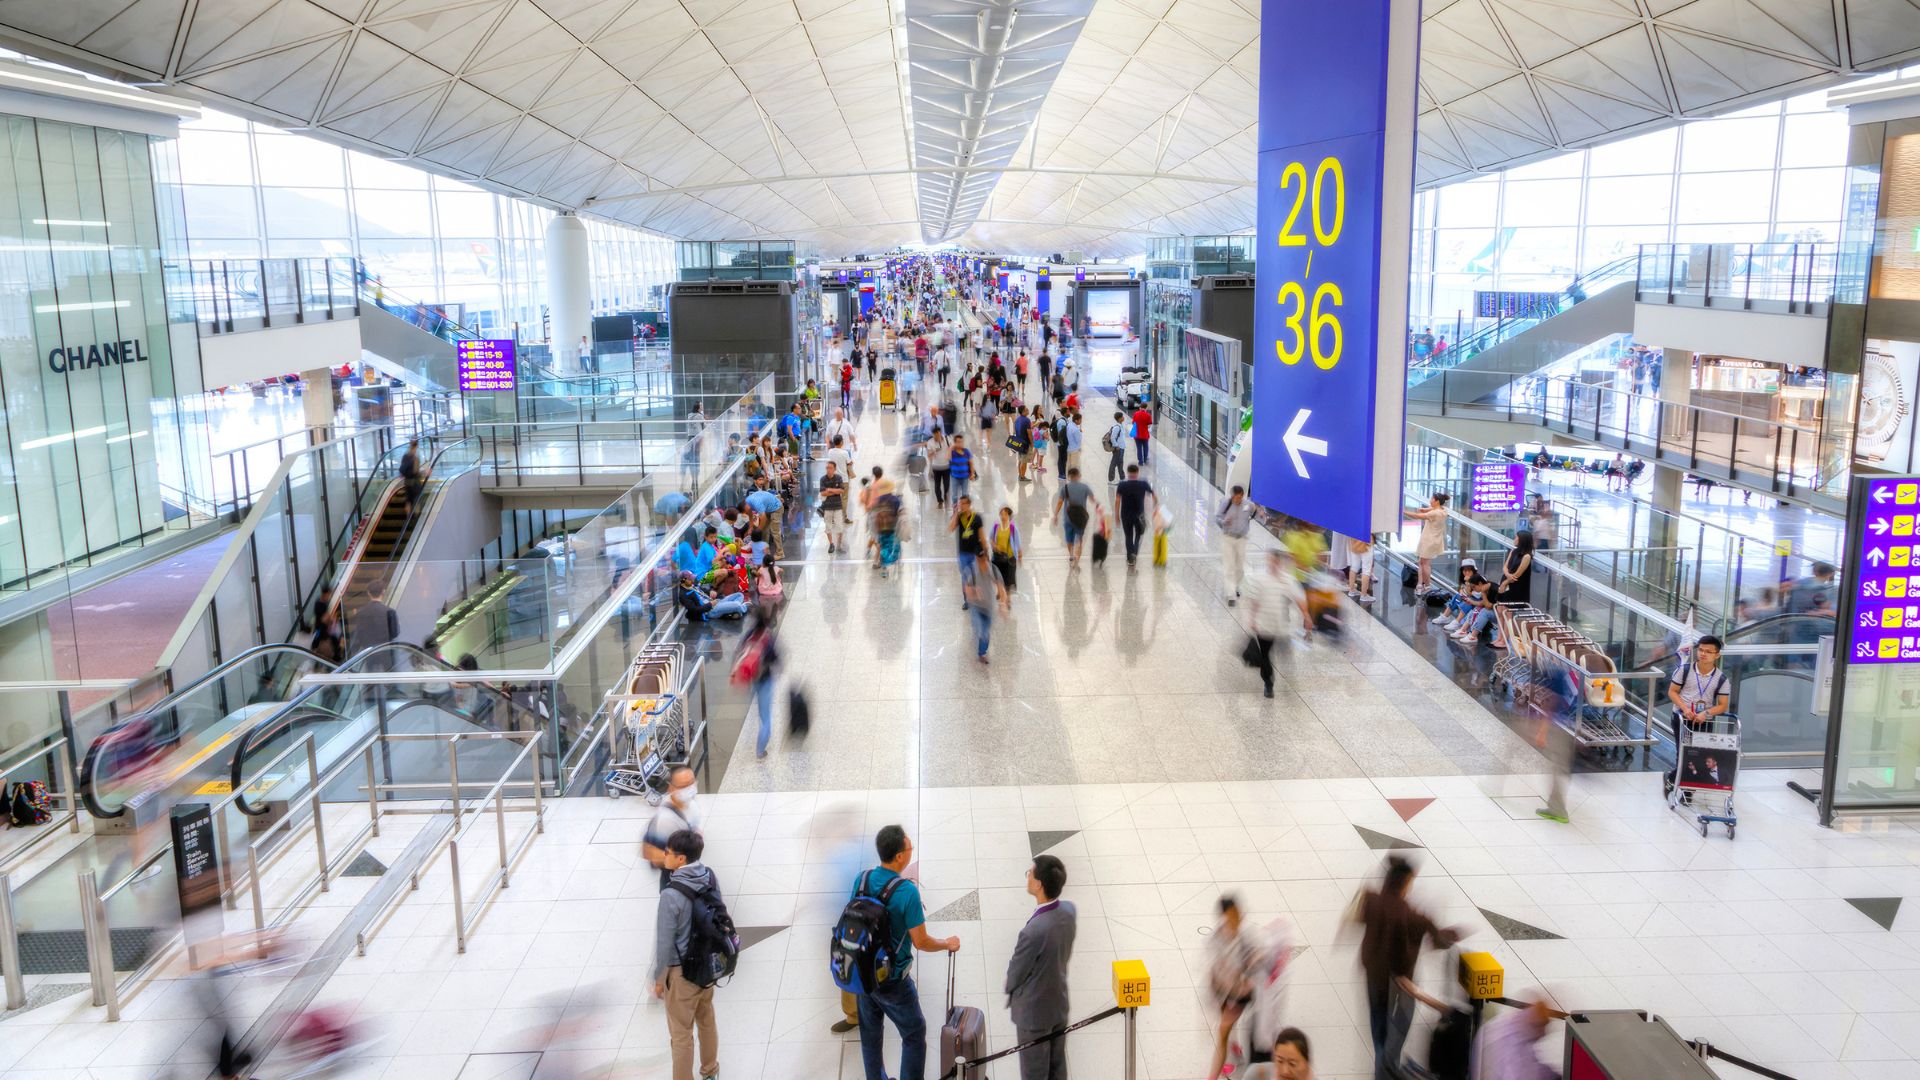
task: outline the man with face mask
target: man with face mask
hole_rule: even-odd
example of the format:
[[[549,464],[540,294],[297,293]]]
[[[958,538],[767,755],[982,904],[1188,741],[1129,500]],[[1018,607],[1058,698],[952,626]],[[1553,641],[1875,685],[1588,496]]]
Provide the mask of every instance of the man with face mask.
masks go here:
[[[664,867],[666,842],[674,833],[684,829],[699,833],[703,815],[697,805],[697,789],[696,776],[692,768],[682,765],[674,769],[670,776],[668,797],[661,802],[643,835],[642,854],[649,864],[660,870],[660,887],[663,893],[666,889],[672,872]]]

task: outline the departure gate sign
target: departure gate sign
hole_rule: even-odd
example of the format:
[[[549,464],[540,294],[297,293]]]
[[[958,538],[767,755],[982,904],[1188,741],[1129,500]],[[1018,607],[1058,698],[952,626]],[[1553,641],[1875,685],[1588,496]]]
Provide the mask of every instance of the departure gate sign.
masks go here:
[[[1475,513],[1507,513],[1522,510],[1524,501],[1527,470],[1525,464],[1504,462],[1478,463],[1473,466],[1470,497],[1471,511]]]
[[[1862,526],[1855,543],[1850,645],[1846,655],[1850,665],[1920,662],[1920,534],[1920,481],[1910,478],[1868,480]]]
[[[1263,0],[1262,24],[1288,31],[1262,35],[1261,56],[1254,365],[1254,444],[1258,451],[1251,476],[1254,501],[1346,535],[1363,536],[1397,526],[1404,413],[1404,347],[1410,250],[1419,0]]]
[[[515,342],[510,339],[476,339],[457,341],[456,346],[457,370],[459,389],[464,392],[514,391],[515,387]]]

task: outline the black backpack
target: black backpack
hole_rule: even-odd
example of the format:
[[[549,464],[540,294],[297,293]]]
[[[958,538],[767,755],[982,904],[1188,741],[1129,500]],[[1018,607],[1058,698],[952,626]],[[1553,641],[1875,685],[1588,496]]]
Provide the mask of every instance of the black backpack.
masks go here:
[[[735,972],[740,950],[739,938],[733,920],[715,889],[696,890],[676,880],[668,886],[689,898],[692,909],[692,924],[688,947],[681,959],[682,975],[694,985],[703,988],[720,985]]]
[[[854,993],[870,993],[891,977],[898,958],[892,955],[891,919],[886,905],[905,879],[896,876],[876,895],[868,891],[872,870],[862,875],[854,897],[848,901],[834,929],[829,948],[829,966],[834,982],[841,990]]]

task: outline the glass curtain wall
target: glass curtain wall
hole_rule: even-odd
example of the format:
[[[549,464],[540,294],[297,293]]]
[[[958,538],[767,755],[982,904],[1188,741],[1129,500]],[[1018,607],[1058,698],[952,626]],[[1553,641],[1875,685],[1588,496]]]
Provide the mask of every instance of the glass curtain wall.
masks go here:
[[[398,163],[212,111],[182,127],[179,152],[191,258],[266,258],[358,255],[382,283],[408,298],[457,310],[462,322],[475,330],[509,333],[517,324],[522,341],[544,339],[544,237],[550,210]],[[596,315],[653,306],[673,276],[672,242],[628,227],[589,220]]]
[[[22,589],[121,549],[140,546],[190,522],[179,500],[162,491],[154,402],[199,391],[197,357],[176,364],[161,271],[163,255],[173,251],[180,219],[178,205],[162,207],[174,190],[156,183],[170,170],[170,157],[155,151],[169,140],[128,132],[6,115],[0,121],[7,152],[0,162],[0,422],[0,590]],[[164,440],[169,453],[200,462],[207,451],[181,432]],[[175,460],[165,472],[179,476],[185,467]]]
[[[1475,291],[1561,291],[1575,277],[1634,253],[1640,243],[1777,242],[1835,242],[1839,239],[1846,194],[1847,122],[1843,113],[1827,109],[1823,91],[1562,155],[1507,171],[1424,191],[1417,196],[1412,321],[1457,333],[1472,329]]]

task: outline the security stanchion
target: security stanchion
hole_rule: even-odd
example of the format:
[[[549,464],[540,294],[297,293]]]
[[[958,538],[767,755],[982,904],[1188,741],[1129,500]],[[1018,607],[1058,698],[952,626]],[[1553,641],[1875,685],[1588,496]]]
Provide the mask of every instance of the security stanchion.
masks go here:
[[[981,1066],[1064,1037],[1073,1032],[1120,1014],[1123,1022],[1123,1080],[1136,1080],[1138,1052],[1137,1035],[1137,1011],[1150,1003],[1150,979],[1143,960],[1127,960],[1113,962],[1113,983],[1116,1005],[1044,1036],[973,1060],[957,1054],[948,1070],[937,1080],[961,1080],[978,1074],[972,1071]]]

